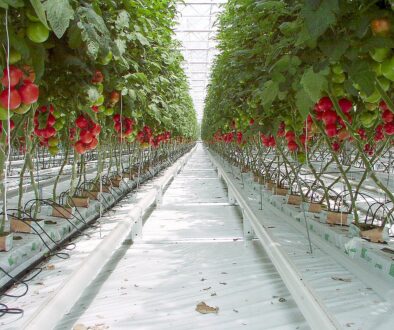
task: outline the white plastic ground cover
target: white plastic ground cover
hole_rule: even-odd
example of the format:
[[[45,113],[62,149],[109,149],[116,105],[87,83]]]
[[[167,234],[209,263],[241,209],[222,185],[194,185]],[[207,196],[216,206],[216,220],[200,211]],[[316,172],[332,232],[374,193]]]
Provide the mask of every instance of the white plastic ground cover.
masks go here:
[[[217,176],[204,151],[199,148],[179,175],[173,181],[164,195],[162,205],[154,210],[144,226],[142,238],[120,255],[110,262],[71,310],[57,326],[55,330],[71,329],[78,325],[93,329],[171,330],[200,329],[214,330],[245,329],[310,329],[301,313],[260,244],[257,240],[246,242],[242,239],[242,221],[238,208],[228,203],[226,189]],[[196,311],[196,305],[203,301],[210,306],[219,308],[218,313],[202,314]]]
[[[263,226],[256,215],[230,178],[228,174],[223,170],[221,165],[212,157],[211,159],[218,171],[219,176],[225,181],[229,191],[229,197],[235,199],[242,210],[244,223],[248,221],[248,225],[252,227],[282,279],[291,293],[308,323],[313,330],[319,327],[322,329],[336,329],[339,327],[337,322],[308,284],[303,279],[301,275],[285,252],[276,243],[268,232]]]
[[[0,266],[12,276],[16,276],[42,257],[42,256],[48,252],[48,245],[51,249],[56,244],[52,241],[58,242],[62,241],[74,234],[87,223],[98,217],[100,210],[100,205],[99,201],[91,200],[89,208],[77,208],[76,216],[79,217],[68,221],[63,219],[50,216],[52,208],[42,207],[42,211],[38,216],[45,221],[50,220],[54,224],[43,224],[41,225],[50,237],[43,234],[41,235],[42,239],[35,233],[29,234],[15,233],[14,236],[18,236],[22,238],[13,242],[13,247],[10,251],[0,253]],[[109,207],[113,205],[127,193],[131,189],[136,186],[136,182],[124,180],[119,188],[111,188],[111,193],[103,193],[101,200],[103,208]],[[10,278],[6,273],[0,271],[0,287],[9,282]],[[145,174],[141,176],[140,181],[146,181],[150,176],[150,174]],[[51,194],[51,187],[45,187],[44,194]],[[58,188],[67,189],[64,184]],[[10,204],[16,201],[12,199]],[[80,218],[84,219],[81,222]]]
[[[23,323],[21,329],[37,330],[52,329],[63,315],[68,312],[80,296],[83,291],[95,278],[100,271],[121,245],[125,239],[134,239],[141,234],[142,226],[142,218],[149,208],[154,205],[165,187],[180,170],[190,156],[194,149],[178,160],[156,184],[154,189],[149,191],[136,205],[132,205],[127,214],[127,220],[119,223],[103,240],[97,247],[58,288],[54,293],[50,295],[41,306],[39,306],[32,316]]]
[[[32,316],[37,309],[45,302],[49,295],[51,295],[58,289],[60,284],[67,280],[71,275],[90,254],[100,245],[102,241],[116,226],[121,221],[128,221],[127,215],[130,209],[144,198],[149,191],[156,191],[155,184],[167,173],[165,171],[153,179],[142,184],[139,189],[128,195],[123,199],[109,211],[104,214],[97,224],[100,227],[90,227],[83,233],[89,236],[80,236],[71,242],[76,244],[74,250],[64,250],[59,252],[65,252],[70,255],[70,259],[62,259],[56,256],[52,257],[39,265],[43,270],[39,275],[29,282],[29,290],[25,296],[18,298],[7,297],[3,296],[1,302],[5,304],[9,307],[18,308],[22,308],[24,312],[23,316],[6,314],[0,318],[0,329],[20,329],[24,321]],[[11,289],[6,293],[14,295],[19,295],[23,293],[25,289],[23,285],[17,285]],[[36,272],[34,271],[25,277],[29,278]]]
[[[260,211],[260,195],[258,190],[254,190],[252,183],[241,179],[241,174],[238,169],[234,168],[215,157],[218,165],[223,168],[223,172],[236,188],[244,201],[248,204],[260,223],[264,227],[278,247],[286,253],[302,276],[302,280],[310,286],[331,315],[335,318],[342,328],[369,329],[392,329],[393,319],[393,293],[388,289],[386,295],[382,295],[373,288],[382,288],[382,279],[376,276],[373,272],[369,272],[369,276],[365,276],[365,270],[360,267],[336,248],[328,244],[315,233],[311,232],[313,248],[313,254],[310,256],[305,227],[276,208],[272,206],[268,200],[263,198],[263,209]],[[390,288],[390,286],[383,285],[383,287]],[[233,178],[232,173],[237,174]]]

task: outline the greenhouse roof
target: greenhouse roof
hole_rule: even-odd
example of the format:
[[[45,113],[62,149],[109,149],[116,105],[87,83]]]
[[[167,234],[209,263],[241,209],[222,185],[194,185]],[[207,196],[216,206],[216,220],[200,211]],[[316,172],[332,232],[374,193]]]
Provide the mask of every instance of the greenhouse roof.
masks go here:
[[[179,17],[178,24],[176,28],[176,35],[182,44],[182,52],[185,58],[184,68],[189,79],[191,90],[191,94],[199,121],[201,121],[206,93],[206,87],[208,83],[212,61],[214,57],[217,53],[215,36],[217,28],[215,24],[218,15],[222,9],[222,4],[226,3],[226,0],[188,0],[179,4]]]

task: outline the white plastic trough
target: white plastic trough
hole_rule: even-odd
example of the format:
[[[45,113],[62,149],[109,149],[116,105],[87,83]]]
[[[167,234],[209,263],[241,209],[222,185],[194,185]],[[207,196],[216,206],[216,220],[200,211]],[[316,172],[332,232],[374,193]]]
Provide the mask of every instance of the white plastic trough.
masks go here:
[[[331,329],[340,329],[341,327],[335,318],[330,313],[318,297],[303,279],[303,276],[297,271],[295,266],[278,244],[272,239],[270,235],[263,226],[241,193],[221,165],[215,159],[208,151],[208,153],[213,164],[217,169],[218,175],[226,184],[228,188],[229,199],[231,203],[237,203],[242,211],[244,222],[244,231],[245,239],[250,239],[255,234],[260,241],[270,259],[277,270],[286,286],[296,302],[301,312],[312,329],[326,330]]]
[[[53,294],[48,297],[42,305],[38,307],[36,311],[23,325],[20,329],[39,330],[53,329],[61,318],[70,310],[82,294],[84,290],[96,277],[125,239],[134,239],[141,235],[144,214],[153,206],[160,203],[162,194],[169,184],[180,171],[186,163],[196,148],[195,146],[190,152],[182,157],[171,167],[150,192],[132,208],[128,215],[131,221],[122,221],[113,229],[109,235],[105,237],[101,243],[81,264],[59,287]]]

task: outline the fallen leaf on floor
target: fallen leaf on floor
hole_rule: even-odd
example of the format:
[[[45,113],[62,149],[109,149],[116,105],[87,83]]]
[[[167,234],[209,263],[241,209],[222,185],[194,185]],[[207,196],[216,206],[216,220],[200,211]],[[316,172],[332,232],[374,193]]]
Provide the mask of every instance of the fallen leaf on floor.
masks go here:
[[[55,269],[55,265],[51,264],[48,264],[46,267],[47,270],[54,270]]]
[[[351,282],[351,279],[349,278],[333,277],[330,277],[334,280],[345,282]]]
[[[239,311],[235,309],[232,310],[236,313],[239,313]]]
[[[200,302],[196,307],[196,311],[202,314],[206,314],[213,313],[217,314],[219,310],[219,308],[217,307],[212,307],[208,305],[204,302]]]
[[[279,302],[284,303],[282,302],[286,302],[286,299],[284,298],[279,298]]]
[[[87,330],[88,328],[83,324],[76,324],[73,328],[73,330]]]
[[[202,289],[205,291],[212,289],[211,288],[211,287],[207,287],[207,288]]]
[[[211,293],[211,296],[217,296],[217,294],[215,293]]]
[[[227,285],[227,283],[225,282],[219,282],[219,284],[223,285]]]
[[[34,284],[39,285],[44,285],[44,283],[42,282],[37,282]]]

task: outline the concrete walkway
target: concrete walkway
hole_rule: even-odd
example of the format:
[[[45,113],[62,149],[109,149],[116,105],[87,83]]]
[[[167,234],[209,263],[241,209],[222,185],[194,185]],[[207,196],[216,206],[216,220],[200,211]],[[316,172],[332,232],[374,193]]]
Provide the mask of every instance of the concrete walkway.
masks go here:
[[[242,219],[236,207],[228,204],[226,188],[213,169],[205,150],[200,145],[182,172],[172,183],[164,195],[162,206],[154,210],[145,225],[142,239],[117,251],[112,261],[86,290],[71,312],[63,318],[56,329],[71,329],[77,325],[91,329],[159,329],[260,329],[308,329],[304,319],[276,271],[258,241],[244,242],[242,238]],[[218,313],[202,314],[196,311],[196,305],[201,302],[218,309]]]

